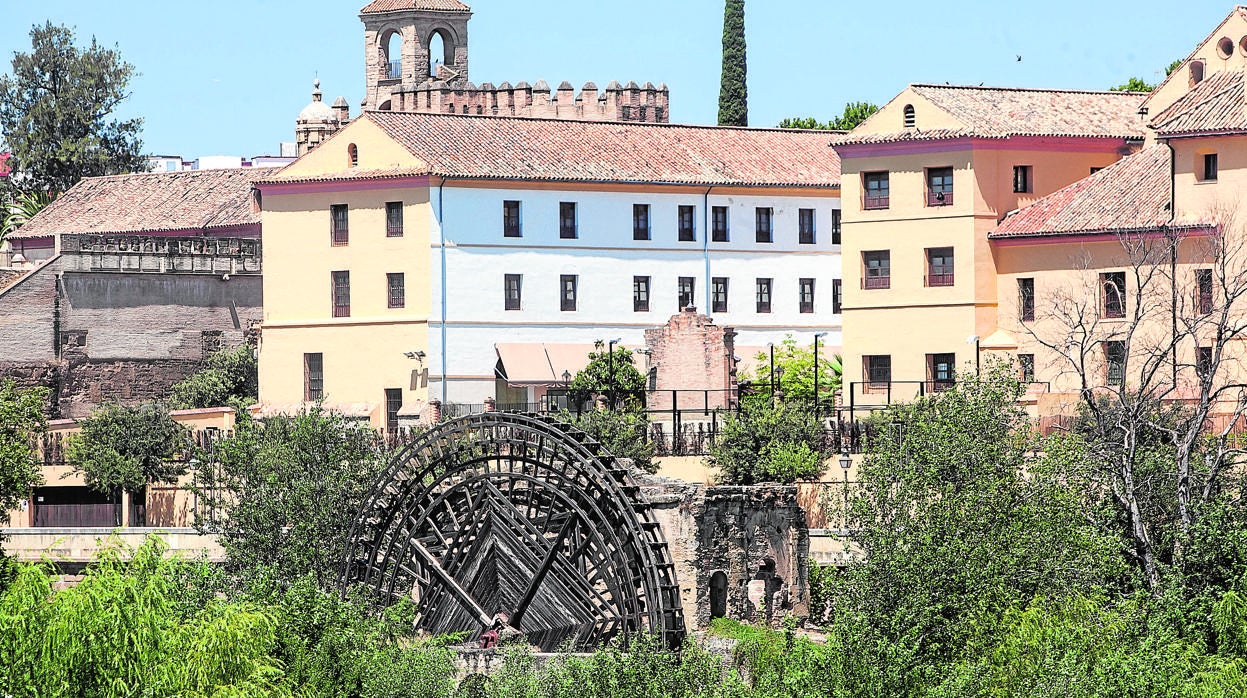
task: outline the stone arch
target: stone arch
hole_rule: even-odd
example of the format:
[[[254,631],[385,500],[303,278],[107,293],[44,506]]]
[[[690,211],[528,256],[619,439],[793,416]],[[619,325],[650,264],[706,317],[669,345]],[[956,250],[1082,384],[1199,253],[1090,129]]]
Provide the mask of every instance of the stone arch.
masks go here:
[[[712,620],[718,618],[726,617],[727,613],[727,607],[728,577],[725,571],[720,570],[715,572],[711,575],[709,586],[710,608],[710,616]]]
[[[402,77],[402,62],[405,38],[401,30],[396,28],[392,28],[381,32],[379,47],[384,76],[391,79],[397,79]]]
[[[395,456],[371,490],[352,525],[342,575],[343,592],[362,586],[381,606],[417,596],[416,627],[435,635],[463,632],[478,638],[487,630],[511,628],[525,634],[529,642],[549,652],[564,646],[591,648],[620,637],[653,632],[669,647],[678,647],[685,637],[682,605],[674,567],[660,527],[630,472],[584,433],[553,418],[511,413],[486,413],[439,424]]]
[[[903,126],[906,128],[912,128],[916,127],[916,112],[914,106],[911,104],[906,104],[903,110]]]
[[[445,28],[434,28],[429,33],[426,48],[429,61],[427,68],[428,77],[437,77],[439,64],[449,67],[455,66],[456,44],[452,32]]]

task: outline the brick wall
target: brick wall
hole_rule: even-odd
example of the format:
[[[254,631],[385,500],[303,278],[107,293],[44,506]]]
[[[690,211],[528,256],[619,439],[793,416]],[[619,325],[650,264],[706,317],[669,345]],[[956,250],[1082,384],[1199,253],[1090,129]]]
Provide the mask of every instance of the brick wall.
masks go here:
[[[47,362],[56,360],[55,330],[56,289],[59,266],[56,260],[34,271],[0,294],[0,362]]]
[[[678,409],[693,410],[708,407],[712,410],[729,407],[729,398],[736,386],[734,351],[735,329],[715,325],[713,319],[690,308],[672,317],[664,327],[646,330],[646,345],[652,352],[652,364],[656,372],[648,407],[655,411],[672,409],[673,399],[685,404],[674,405]],[[682,391],[674,398],[670,391]],[[703,391],[712,391],[708,397]]]

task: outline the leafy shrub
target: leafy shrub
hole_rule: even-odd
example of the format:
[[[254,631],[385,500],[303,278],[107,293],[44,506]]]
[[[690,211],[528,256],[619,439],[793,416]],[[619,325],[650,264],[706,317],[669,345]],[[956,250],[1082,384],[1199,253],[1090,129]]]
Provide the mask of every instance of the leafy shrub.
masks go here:
[[[247,344],[233,349],[219,351],[209,357],[204,368],[173,386],[170,394],[169,403],[173,409],[198,409],[214,407],[232,406],[239,410],[258,399],[258,367],[254,348]]]
[[[636,468],[651,474],[657,471],[657,464],[654,460],[655,452],[654,445],[645,438],[649,423],[646,414],[641,410],[618,409],[591,409],[577,415],[565,412],[560,417],[581,429],[594,439],[603,444],[610,453],[618,458],[630,459]]]
[[[88,486],[102,493],[115,494],[123,490],[134,493],[153,482],[174,483],[186,470],[185,464],[174,461],[174,456],[189,446],[188,431],[175,421],[164,406],[156,404],[129,406],[110,404],[99,409],[90,417],[80,420],[81,432],[69,438],[66,454],[68,461],[84,475]]]
[[[799,480],[816,478],[822,473],[827,452],[827,442],[824,428],[812,412],[784,404],[774,407],[769,404],[746,404],[739,413],[729,413],[724,421],[719,438],[711,449],[709,462],[720,470],[722,481],[727,484],[750,485],[766,482],[791,483]]]

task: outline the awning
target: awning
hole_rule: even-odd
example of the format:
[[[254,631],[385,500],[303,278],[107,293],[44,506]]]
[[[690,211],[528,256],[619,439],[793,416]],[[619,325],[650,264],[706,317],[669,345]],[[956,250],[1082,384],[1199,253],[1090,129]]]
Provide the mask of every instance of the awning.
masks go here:
[[[513,385],[561,385],[565,383],[564,373],[574,376],[588,365],[590,353],[598,350],[595,344],[515,343],[502,343],[495,346],[499,359],[498,377]],[[640,372],[644,373],[644,357],[634,352],[636,347],[627,347],[634,350],[633,362]]]

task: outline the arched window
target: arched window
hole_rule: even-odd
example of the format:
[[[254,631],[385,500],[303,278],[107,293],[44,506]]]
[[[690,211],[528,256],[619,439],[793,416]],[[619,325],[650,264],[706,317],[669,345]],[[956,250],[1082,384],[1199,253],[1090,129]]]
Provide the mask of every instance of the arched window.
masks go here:
[[[395,31],[389,34],[385,44],[385,56],[387,67],[387,77],[393,79],[402,78],[402,36],[399,32]]]
[[[1203,81],[1205,65],[1203,60],[1191,60],[1189,68],[1189,86],[1193,86]]]
[[[429,57],[429,70],[428,75],[431,77],[436,77],[438,73],[438,67],[444,63],[449,63],[447,52],[447,43],[441,31],[434,31],[430,37],[428,49]]]
[[[348,145],[348,152],[349,164],[351,168],[356,168],[359,164],[359,157],[357,145],[353,143]]]
[[[728,581],[726,573],[722,571],[717,571],[711,576],[710,585],[710,610],[712,619],[725,617],[727,613],[727,591]]]
[[[905,128],[912,128],[916,127],[916,113],[913,105],[905,105],[904,110],[903,123]]]

